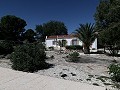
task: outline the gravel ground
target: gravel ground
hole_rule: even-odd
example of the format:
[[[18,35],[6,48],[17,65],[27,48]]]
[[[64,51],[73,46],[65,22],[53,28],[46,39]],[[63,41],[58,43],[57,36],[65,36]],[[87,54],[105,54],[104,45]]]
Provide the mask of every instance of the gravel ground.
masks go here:
[[[0,59],[0,67],[9,68],[11,69],[11,66],[10,59],[6,59],[2,58],[4,59]]]
[[[115,58],[108,56],[107,56],[103,54],[97,54],[85,55],[82,53],[80,53],[80,59],[77,63],[71,62],[67,62],[65,57],[69,54],[60,54],[57,52],[52,51],[48,51],[46,52],[48,57],[52,56],[53,54],[54,58],[55,59],[47,59],[46,61],[49,63],[55,65],[51,68],[43,70],[38,70],[40,71],[36,72],[35,73],[43,75],[45,75],[53,77],[61,78],[69,80],[72,80],[80,82],[87,83],[95,85],[102,86],[109,88],[112,86],[109,84],[112,84],[110,79],[109,78],[108,69],[107,67],[112,63],[113,63],[114,58],[117,62],[118,60],[119,62],[120,58]]]
[[[67,62],[66,59],[67,61],[66,56],[69,54],[59,54],[58,52],[52,51],[46,51],[47,57],[51,57],[53,54],[54,58],[52,58],[46,59],[47,63],[53,64],[53,67],[52,67],[48,69],[40,70],[38,72],[34,72],[37,74],[49,76],[54,77],[60,78],[68,80],[72,80],[85,83],[91,84],[99,86],[103,86],[109,88],[112,86],[109,84],[112,84],[110,79],[109,78],[108,69],[107,67],[112,63],[114,59],[119,62],[120,61],[120,57],[116,58],[115,56],[115,58],[108,56],[107,56],[103,54],[97,54],[85,55],[82,53],[80,53],[80,57],[79,61],[75,63],[76,62]],[[11,64],[9,59],[0,59],[0,67],[9,68],[11,68]]]

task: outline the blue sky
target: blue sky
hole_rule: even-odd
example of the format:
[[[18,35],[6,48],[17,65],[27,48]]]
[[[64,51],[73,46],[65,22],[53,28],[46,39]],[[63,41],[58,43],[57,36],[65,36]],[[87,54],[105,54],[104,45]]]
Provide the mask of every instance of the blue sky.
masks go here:
[[[27,22],[27,26],[24,28],[29,29],[31,29],[30,28],[34,30],[36,25],[45,23],[51,20],[55,20],[64,22],[67,28],[69,33],[73,32],[73,31],[79,27],[79,24],[83,24],[88,22],[89,23],[94,23],[94,18],[93,16],[96,10],[96,6],[99,4],[99,0],[0,0],[0,19],[2,16],[9,15],[14,15],[19,17],[23,19]]]

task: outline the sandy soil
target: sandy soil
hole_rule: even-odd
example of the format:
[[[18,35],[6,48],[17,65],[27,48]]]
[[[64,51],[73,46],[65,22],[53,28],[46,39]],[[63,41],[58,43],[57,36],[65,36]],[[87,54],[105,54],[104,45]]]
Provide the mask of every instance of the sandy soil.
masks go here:
[[[103,86],[108,88],[112,86],[111,84],[112,84],[110,79],[109,78],[108,70],[108,66],[112,63],[114,59],[119,62],[120,62],[120,57],[118,57],[112,58],[114,57],[107,56],[103,54],[97,54],[85,55],[82,53],[80,53],[80,57],[78,62],[69,62],[65,60],[67,60],[66,56],[70,53],[66,54],[59,54],[58,52],[52,51],[46,51],[47,57],[49,57],[49,59],[46,59],[46,62],[54,65],[52,66],[54,67],[52,67],[48,69],[40,70],[37,72],[34,73],[38,74],[54,77],[61,78],[69,80],[72,80],[80,82],[87,83],[99,86]],[[11,64],[9,59],[0,59],[0,66],[6,68],[11,68]],[[53,54],[54,58],[50,58]]]
[[[112,84],[110,79],[109,78],[108,70],[108,66],[112,63],[114,59],[119,62],[120,60],[120,58],[118,57],[112,58],[114,57],[107,56],[103,54],[97,54],[85,55],[82,53],[80,53],[80,58],[78,62],[77,63],[73,62],[67,62],[65,57],[69,54],[60,54],[57,52],[52,51],[48,51],[46,52],[48,57],[52,56],[53,54],[54,58],[55,59],[47,59],[47,62],[54,65],[53,67],[48,69],[43,70],[39,70],[39,71],[35,73],[45,75],[53,77],[61,78],[69,80],[79,81],[80,82],[87,83],[95,85],[107,87],[111,87],[110,83],[111,84]]]

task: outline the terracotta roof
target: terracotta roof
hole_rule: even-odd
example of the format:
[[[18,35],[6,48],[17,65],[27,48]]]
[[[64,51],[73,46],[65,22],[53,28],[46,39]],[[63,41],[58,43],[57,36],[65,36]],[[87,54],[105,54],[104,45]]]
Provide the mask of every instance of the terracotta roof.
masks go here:
[[[64,38],[73,38],[75,36],[71,34],[67,35],[59,35],[49,36],[45,39],[52,39],[59,38],[57,39]]]

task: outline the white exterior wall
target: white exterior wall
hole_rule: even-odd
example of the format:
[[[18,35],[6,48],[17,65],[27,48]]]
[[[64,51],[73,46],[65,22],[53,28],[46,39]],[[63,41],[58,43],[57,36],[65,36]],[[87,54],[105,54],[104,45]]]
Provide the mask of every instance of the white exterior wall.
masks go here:
[[[53,43],[54,39],[50,39],[46,40],[46,47],[49,47],[54,46],[55,47],[55,45],[53,45]]]
[[[92,43],[92,48],[97,49],[97,40],[96,38],[93,44]]]
[[[73,39],[66,39],[67,43],[66,45],[71,45],[71,40]]]
[[[83,46],[82,45],[84,44],[81,43],[83,42],[78,39],[79,41],[79,45]]]
[[[52,47],[50,46],[56,47],[56,45],[53,45],[53,41],[55,41],[55,39],[47,39],[46,42],[46,47]],[[67,46],[72,45],[72,41],[73,39],[77,39],[80,40],[77,38],[68,38],[66,39],[57,39],[57,41],[62,40],[66,40],[67,42],[66,46],[67,45],[69,45]],[[77,43],[82,46],[82,42],[80,41]]]
[[[46,47],[52,47],[50,46],[56,47],[56,45],[53,45],[53,41],[55,41],[56,39],[46,39]],[[64,39],[65,40],[67,41],[67,44],[65,45],[69,45],[67,46],[72,45],[72,40],[74,39],[78,39],[79,41],[79,43],[78,44],[82,46],[82,42],[77,38],[68,38],[68,39]],[[97,40],[96,38],[94,42],[91,47],[92,48],[97,49]],[[57,41],[62,40],[63,40],[63,39],[59,39],[58,38]]]

